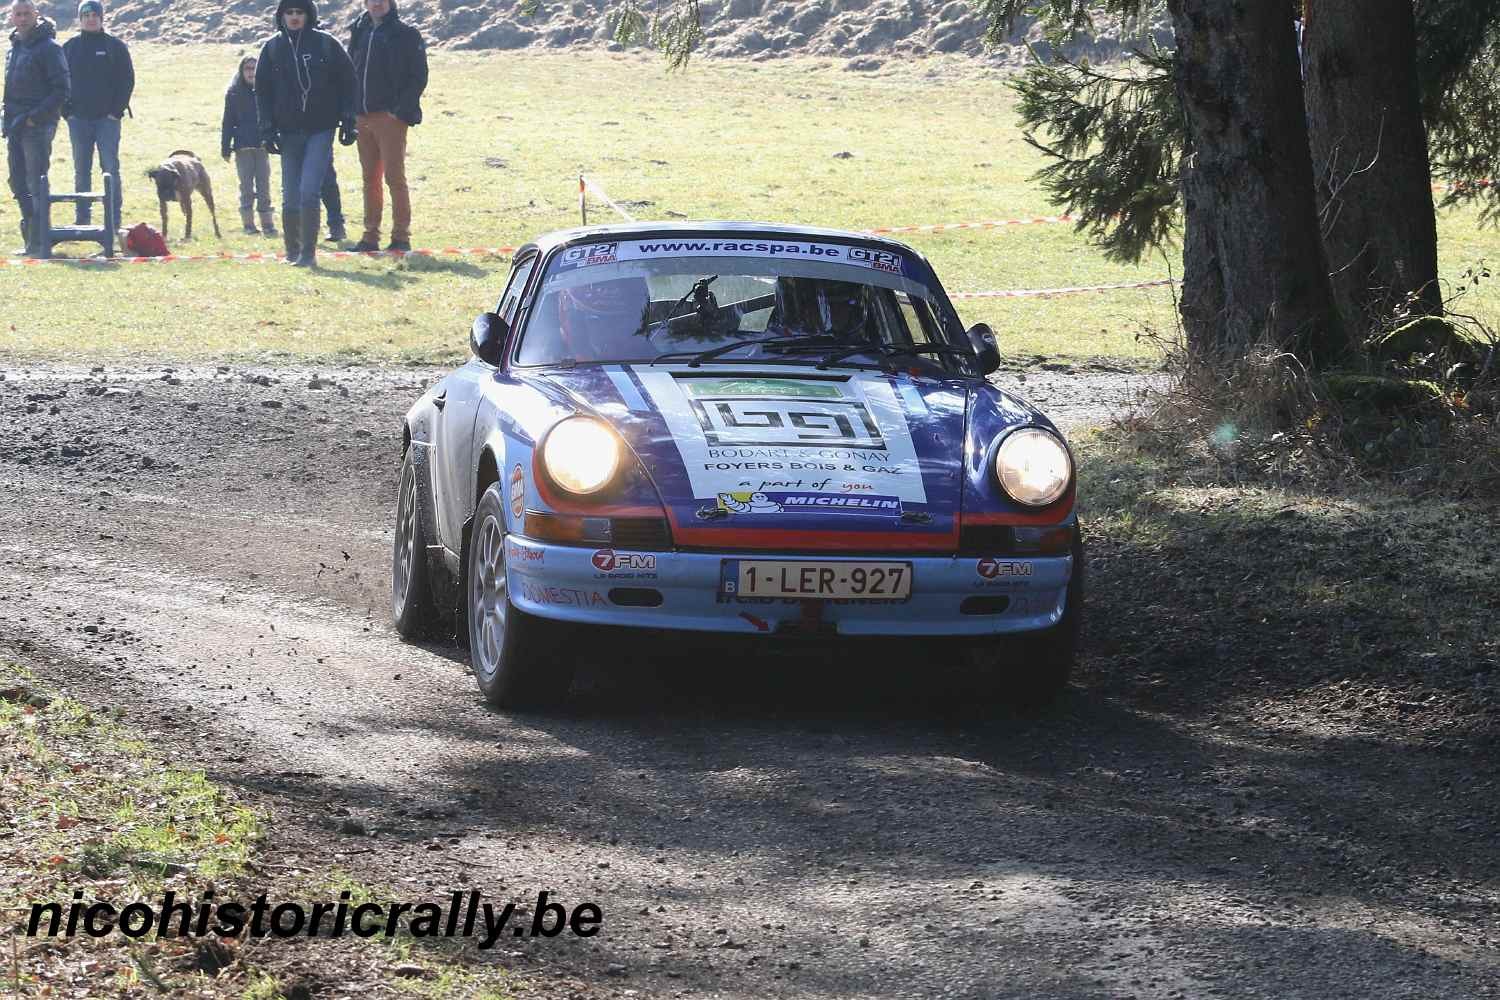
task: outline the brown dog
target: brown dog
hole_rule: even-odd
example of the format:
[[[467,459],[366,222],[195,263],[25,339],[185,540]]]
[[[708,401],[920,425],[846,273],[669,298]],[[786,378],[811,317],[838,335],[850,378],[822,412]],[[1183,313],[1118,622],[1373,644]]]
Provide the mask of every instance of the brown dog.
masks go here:
[[[191,151],[175,150],[158,166],[147,171],[147,175],[155,182],[158,193],[163,237],[167,237],[167,208],[169,201],[176,200],[185,217],[185,239],[191,239],[192,225],[191,197],[194,191],[201,194],[210,211],[216,237],[221,237],[212,194],[209,174],[200,159]]]

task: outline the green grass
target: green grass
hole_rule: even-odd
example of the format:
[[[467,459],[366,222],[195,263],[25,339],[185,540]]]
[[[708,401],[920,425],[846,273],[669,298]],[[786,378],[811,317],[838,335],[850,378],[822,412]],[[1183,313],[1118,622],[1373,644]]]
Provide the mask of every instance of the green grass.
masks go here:
[[[250,900],[263,893],[276,902],[333,899],[347,888],[355,902],[401,898],[394,888],[377,890],[338,869],[275,878],[263,858],[271,817],[238,803],[232,790],[210,782],[202,772],[173,766],[122,721],[44,689],[40,679],[22,667],[0,660],[0,790],[10,833],[0,865],[0,992],[8,997],[71,996],[78,981],[108,978],[114,995],[130,998],[186,994],[273,1000],[292,994],[313,967],[326,984],[369,980],[368,969],[399,963],[419,968],[418,977],[384,976],[385,984],[403,995],[434,1000],[502,1000],[512,994],[510,975],[462,940],[415,941],[408,937],[362,941],[299,938],[262,942],[228,939],[225,968],[215,978],[189,968],[194,956],[218,938],[158,937],[154,931],[137,941],[113,933],[97,939],[78,933],[61,948],[18,936],[33,903],[60,902],[65,911],[76,888],[88,904],[98,899],[122,907],[132,901],[156,901],[169,889],[180,902],[197,903],[211,886],[220,900]],[[16,939],[15,962],[7,936]]]
[[[846,72],[834,62],[802,59],[763,64],[703,60],[674,75],[652,54],[433,53],[425,123],[412,132],[408,173],[413,187],[415,246],[513,246],[537,233],[577,223],[576,176],[584,171],[641,218],[752,219],[852,228],[1035,216],[1058,212],[1029,178],[1042,161],[1018,134],[1012,96],[1000,76],[955,59],[896,64],[876,76]],[[447,258],[398,264],[387,260],[331,262],[314,276],[267,264],[193,263],[107,267],[71,265],[0,269],[7,321],[0,323],[0,358],[141,359],[301,358],[447,362],[465,355],[468,322],[497,298],[507,265],[495,259]],[[225,237],[216,241],[199,206],[193,243],[171,243],[175,253],[264,251],[272,241],[239,234],[234,172],[217,157],[222,96],[238,51],[227,46],[135,46],[140,83],[122,145],[126,221],[158,219],[154,192],[142,171],[176,147],[196,150],[214,173]],[[932,260],[949,291],[1106,284],[1164,277],[1168,265],[1159,258],[1134,267],[1109,263],[1067,224],[904,237]],[[960,301],[964,321],[992,323],[1009,354],[1140,357],[1150,353],[1134,336],[1145,326],[1174,327],[1170,290],[1153,289],[1042,299]],[[1461,210],[1441,219],[1443,276],[1454,281],[1465,267],[1500,250],[1500,235],[1478,229],[1473,213]],[[337,159],[351,233],[358,233],[358,158],[340,146]],[[1486,320],[1500,323],[1500,296],[1485,288],[1470,304]],[[65,129],[54,146],[54,178],[72,176]],[[8,199],[0,209],[0,234],[13,239],[16,207]],[[614,213],[596,204],[593,219],[610,220]],[[182,232],[174,206],[171,230]]]

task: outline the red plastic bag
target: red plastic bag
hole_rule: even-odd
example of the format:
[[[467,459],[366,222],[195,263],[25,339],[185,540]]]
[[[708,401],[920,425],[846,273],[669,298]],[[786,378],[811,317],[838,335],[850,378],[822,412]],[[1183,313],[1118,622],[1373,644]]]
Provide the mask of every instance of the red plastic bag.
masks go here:
[[[146,223],[141,222],[127,230],[124,248],[127,255],[142,257],[157,257],[169,255],[168,247],[161,233]]]

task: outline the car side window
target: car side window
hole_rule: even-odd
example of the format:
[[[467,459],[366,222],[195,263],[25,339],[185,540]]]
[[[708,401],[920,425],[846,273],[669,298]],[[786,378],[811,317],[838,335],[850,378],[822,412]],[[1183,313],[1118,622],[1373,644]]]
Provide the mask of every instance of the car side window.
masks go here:
[[[540,256],[533,254],[513,269],[510,281],[503,295],[497,313],[509,323],[514,324],[520,301],[530,276]]]
[[[930,334],[931,324],[925,304],[914,300],[904,292],[896,292],[895,297],[906,326],[911,342],[921,344],[933,342],[935,338]]]

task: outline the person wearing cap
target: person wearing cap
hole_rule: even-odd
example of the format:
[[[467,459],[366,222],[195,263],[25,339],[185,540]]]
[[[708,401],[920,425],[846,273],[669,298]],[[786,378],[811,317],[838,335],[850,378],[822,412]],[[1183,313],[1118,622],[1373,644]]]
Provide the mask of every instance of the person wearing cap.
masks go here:
[[[382,179],[390,190],[392,209],[391,241],[386,250],[410,251],[411,210],[404,163],[408,128],[422,122],[420,99],[429,79],[424,39],[416,28],[400,20],[394,0],[364,0],[365,11],[350,24],[350,54],[355,66],[358,148],[363,177],[364,231],[355,251],[378,251],[383,211]]]
[[[101,172],[114,176],[113,200],[118,220],[122,199],[119,158],[122,119],[128,111],[135,80],[132,61],[125,43],[104,31],[104,7],[101,0],[83,0],[78,9],[79,33],[63,45],[71,80],[71,99],[65,112],[72,149],[75,192],[93,191],[93,161],[97,149]],[[91,220],[91,202],[76,202],[76,223],[86,226]]]
[[[239,182],[239,206],[243,230],[247,234],[277,235],[271,203],[269,154],[260,144],[254,84],[257,61],[255,55],[241,54],[236,71],[226,91],[221,130],[221,156],[227,162],[234,160]],[[256,228],[254,212],[259,209],[260,229]]]
[[[332,35],[317,29],[318,15],[314,0],[280,0],[275,15],[276,34],[264,43],[257,61],[254,86],[261,143],[268,151],[281,157],[283,232],[288,261],[302,267],[315,267],[320,224],[320,195],[331,156],[335,129],[341,144],[352,145],[356,140],[353,67],[345,49]]]
[[[11,46],[6,58],[3,95],[0,99],[0,134],[6,138],[10,188],[20,207],[22,232],[25,243],[23,255],[34,256],[42,244],[34,202],[34,189],[40,177],[47,173],[58,120],[71,92],[67,60],[56,38],[55,24],[40,15],[36,0],[14,0],[10,7]]]

